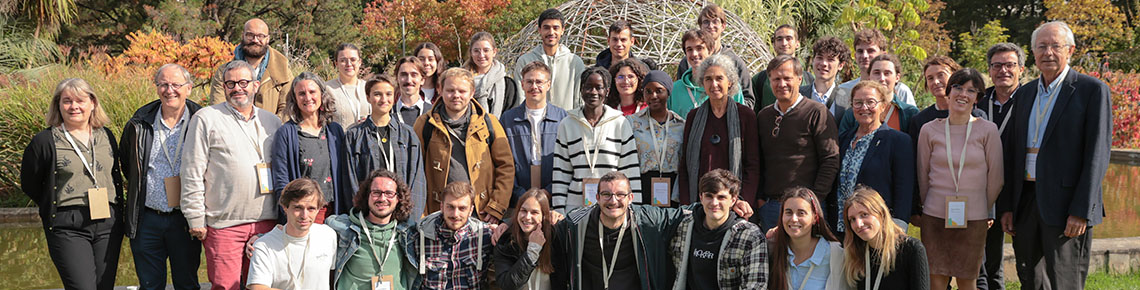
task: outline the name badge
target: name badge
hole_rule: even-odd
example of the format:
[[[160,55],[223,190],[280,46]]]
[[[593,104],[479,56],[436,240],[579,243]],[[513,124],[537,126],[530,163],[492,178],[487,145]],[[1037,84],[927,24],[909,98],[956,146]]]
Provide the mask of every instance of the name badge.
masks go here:
[[[88,203],[91,220],[96,220],[108,218],[110,217],[110,210],[108,193],[107,188],[92,188],[87,191],[88,197]]]
[[[590,206],[597,203],[597,199],[598,187],[600,182],[600,178],[586,178],[583,182],[583,187],[584,207]]]
[[[1035,181],[1037,176],[1036,171],[1036,163],[1038,155],[1039,149],[1037,148],[1027,148],[1027,151],[1025,165],[1025,181]]]
[[[259,193],[264,194],[268,194],[272,193],[272,188],[270,176],[270,171],[268,163],[259,163],[255,165],[257,174],[258,180]]]
[[[947,216],[945,226],[947,228],[967,228],[967,220],[966,216],[968,196],[949,196],[946,200]]]
[[[651,179],[652,193],[652,205],[662,207],[670,207],[670,192],[669,190],[671,182],[669,177],[656,177]]]
[[[385,275],[383,276],[371,276],[371,285],[372,285],[371,289],[376,290],[392,290],[393,280],[393,275]]]
[[[542,177],[541,172],[541,165],[530,165],[530,186],[533,190],[533,188],[542,188],[543,186],[541,182]]]
[[[181,185],[180,176],[173,176],[164,178],[164,184],[168,206],[172,208],[178,207],[180,205],[181,191]]]

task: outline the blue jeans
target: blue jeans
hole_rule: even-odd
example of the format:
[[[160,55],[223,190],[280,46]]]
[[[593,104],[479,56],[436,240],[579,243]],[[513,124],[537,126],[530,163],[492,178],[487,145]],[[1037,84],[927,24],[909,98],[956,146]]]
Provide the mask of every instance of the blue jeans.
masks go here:
[[[200,242],[189,235],[187,222],[183,215],[178,211],[168,214],[162,214],[150,209],[143,209],[140,216],[137,235],[130,243],[139,282],[142,289],[166,289],[166,264],[168,257],[170,262],[172,283],[175,289],[200,289],[197,272],[199,268],[202,247]]]
[[[779,224],[781,213],[781,202],[774,199],[763,204],[757,212],[760,217],[760,225],[763,233],[767,233],[769,229],[773,228]]]

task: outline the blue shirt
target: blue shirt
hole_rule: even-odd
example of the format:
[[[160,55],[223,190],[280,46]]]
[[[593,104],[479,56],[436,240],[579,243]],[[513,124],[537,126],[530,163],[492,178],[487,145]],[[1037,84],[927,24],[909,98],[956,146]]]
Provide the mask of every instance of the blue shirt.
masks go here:
[[[1031,148],[1040,148],[1040,138],[1044,137],[1048,122],[1052,112],[1063,81],[1070,69],[1067,64],[1060,74],[1046,87],[1043,78],[1039,79],[1036,96],[1031,110],[1027,133],[1027,146]],[[1039,117],[1041,110],[1044,110],[1043,115]],[[1040,123],[1037,123],[1038,119],[1040,119]]]
[[[816,245],[811,257],[798,265],[794,263],[796,258],[794,253],[788,248],[788,275],[790,286],[788,289],[798,289],[808,273],[811,269],[810,277],[807,277],[808,281],[804,285],[803,289],[825,289],[828,278],[830,274],[830,244],[826,239],[820,238]]]
[[[181,146],[183,139],[183,131],[186,122],[189,118],[189,109],[184,109],[182,115],[173,127],[168,127],[162,120],[162,108],[160,107],[152,126],[154,130],[150,152],[148,159],[146,179],[147,185],[144,206],[160,212],[170,212],[174,209],[168,206],[164,179],[170,177],[179,175],[181,160]]]

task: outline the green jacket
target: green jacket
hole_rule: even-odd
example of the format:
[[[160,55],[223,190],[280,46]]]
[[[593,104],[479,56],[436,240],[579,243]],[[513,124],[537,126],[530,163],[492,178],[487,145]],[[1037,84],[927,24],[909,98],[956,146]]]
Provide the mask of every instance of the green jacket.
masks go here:
[[[630,226],[633,236],[635,253],[642,289],[669,289],[673,283],[673,275],[674,271],[669,254],[669,241],[675,234],[680,223],[689,212],[689,206],[681,209],[666,208],[644,205],[630,205],[629,216],[631,220]],[[556,248],[552,249],[555,272],[552,276],[553,289],[562,289],[560,285],[568,285],[570,290],[581,289],[583,247],[585,243],[586,230],[591,218],[599,214],[598,204],[569,212],[566,218],[555,225],[553,238]]]

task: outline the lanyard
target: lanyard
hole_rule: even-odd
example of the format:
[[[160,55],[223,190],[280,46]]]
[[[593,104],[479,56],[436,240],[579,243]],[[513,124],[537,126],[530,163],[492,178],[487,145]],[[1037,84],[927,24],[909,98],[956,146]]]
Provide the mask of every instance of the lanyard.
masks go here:
[[[85,168],[90,175],[90,177],[95,188],[98,188],[98,184],[95,171],[92,168],[91,163],[89,163],[83,153],[78,147],[72,136],[67,129],[65,124],[60,124],[63,130],[66,138],[69,143],[80,159]],[[95,158],[94,151],[95,142],[94,144],[94,130],[91,130],[90,137],[90,142],[92,158],[93,162]]]
[[[160,142],[160,149],[168,162],[172,170],[174,170],[176,176],[179,169],[175,165],[175,159],[171,157],[170,153],[166,148],[166,141],[173,135],[177,134],[176,146],[174,156],[181,156],[180,154],[183,147],[182,139],[184,130],[186,129],[185,126],[181,126],[176,132],[173,128],[170,128],[170,133],[164,135]],[[182,120],[177,121],[175,127],[178,127],[178,125]],[[162,121],[160,118],[159,120],[160,124]],[[159,126],[165,126],[164,123]]]
[[[345,89],[345,84],[338,79],[337,78],[337,83],[340,84],[340,89],[341,93],[345,96],[348,101],[348,107],[352,109],[351,113],[354,117],[353,122],[361,119],[360,114],[360,108],[359,89],[354,89],[351,97]],[[359,80],[358,83],[359,86]]]
[[[1052,105],[1054,99],[1061,89],[1061,86],[1059,86],[1048,94],[1045,100],[1041,104],[1045,106],[1043,107],[1040,105],[1034,104],[1036,111],[1037,109],[1036,116],[1034,125],[1034,138],[1031,147],[1036,148],[1040,147],[1040,138],[1042,134],[1037,133],[1042,129],[1041,126],[1047,112]],[[1044,88],[1048,89],[1049,85],[1045,85]]]
[[[227,105],[231,110],[231,115],[237,124],[239,128],[251,143],[256,150],[260,160],[264,161],[265,159],[263,156],[262,147],[259,142],[257,142],[255,138],[260,136],[261,132],[261,128],[259,119],[254,116],[251,121],[254,122],[255,131],[255,135],[250,136],[244,125],[239,117],[240,113],[238,112],[227,104]],[[253,108],[254,112],[252,113],[256,113],[256,108]]]
[[[874,280],[874,284],[872,284],[869,278],[870,262],[869,249],[870,245],[865,245],[865,266],[864,271],[869,275],[865,275],[868,279],[867,284],[865,284],[865,289],[872,289],[877,290],[881,285],[881,280],[883,276],[884,268],[884,262],[880,260],[879,270],[876,279]]]
[[[594,136],[593,140],[594,150],[593,154],[590,154],[590,151],[583,142],[583,154],[585,154],[586,160],[591,171],[591,175],[595,177],[595,166],[597,163],[597,158],[599,154],[600,150],[601,144],[599,144],[599,135],[596,127],[591,127],[591,131],[593,136]],[[589,126],[588,122],[587,124],[588,128]]]
[[[806,285],[807,281],[808,281],[813,270],[816,265],[812,264],[809,268],[800,284],[798,288],[799,290],[803,290]]]
[[[300,265],[299,266],[299,270],[295,276],[292,267],[293,263],[291,261],[292,256],[289,252],[288,240],[285,248],[287,263],[287,270],[290,277],[290,281],[294,288],[295,289],[301,289],[303,285],[304,273],[305,268],[304,264],[305,264],[311,240],[311,237],[307,237],[305,247]]]
[[[377,127],[377,131],[375,133],[378,143],[378,147],[380,152],[381,158],[385,159],[385,168],[389,171],[393,171],[394,165],[394,152],[392,148],[392,142],[387,142],[388,149],[385,153],[383,139],[380,137],[379,130],[383,130],[389,126],[385,126],[384,128]],[[388,125],[391,126],[391,124]]]
[[[893,114],[895,107],[893,104],[888,111],[885,118],[882,123],[882,125],[890,127],[886,124],[888,124]],[[900,121],[900,123],[900,128],[902,125]]]
[[[363,212],[358,212],[359,218],[368,241],[372,249],[371,253],[375,260],[377,261],[379,270],[378,272],[382,273],[385,262],[389,256],[391,250],[396,241],[396,233],[394,230],[388,244],[386,247],[385,253],[382,260],[376,253],[376,249],[371,237],[370,232],[369,226],[367,225],[368,221],[364,217]],[[398,222],[393,219],[394,227],[398,226]]]
[[[655,153],[657,153],[657,158],[658,168],[660,171],[664,171],[663,165],[665,161],[664,158],[666,150],[666,146],[668,145],[669,123],[672,119],[672,115],[667,113],[667,119],[664,125],[658,125],[655,119],[647,112],[645,116],[649,116],[650,130],[652,137]],[[656,126],[664,126],[664,136],[659,140],[656,131]]]
[[[599,217],[598,225],[599,246],[601,250],[602,269],[603,275],[604,289],[608,290],[610,277],[611,277],[616,266],[616,261],[621,248],[620,248],[623,240],[624,234],[628,226],[629,222],[628,220],[624,222],[619,232],[610,263],[609,264],[605,261],[604,246],[604,240],[603,225]]]
[[[959,160],[959,166],[956,174],[952,156],[952,139],[951,141],[949,118],[946,119],[945,124],[945,135],[947,144],[946,145],[947,162],[950,170],[951,176],[955,186],[955,192],[959,192],[959,184],[966,157],[966,153],[968,146],[970,134],[972,130],[973,121],[974,117],[971,117],[967,124],[967,128],[961,153]]]
[[[687,88],[686,87],[686,92],[687,92],[690,99],[694,108],[699,106],[695,97],[692,91],[695,89]]]
[[[1016,88],[1012,94],[1011,92],[1011,97],[1006,103],[1002,105],[1001,111],[1007,111],[1006,115],[1003,119],[999,128],[999,136],[1003,133],[1006,126],[1010,118],[1013,114],[1012,108],[1014,104],[1012,101],[1012,97],[1014,93],[1015,95],[1017,89]],[[990,98],[990,101],[988,105],[989,109],[987,114],[991,122],[992,121],[996,120],[996,116],[994,113],[993,103],[996,101],[996,87],[993,93],[992,91]]]

